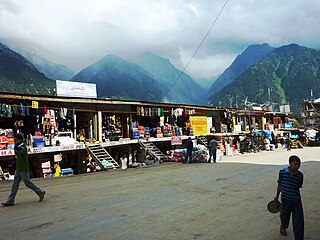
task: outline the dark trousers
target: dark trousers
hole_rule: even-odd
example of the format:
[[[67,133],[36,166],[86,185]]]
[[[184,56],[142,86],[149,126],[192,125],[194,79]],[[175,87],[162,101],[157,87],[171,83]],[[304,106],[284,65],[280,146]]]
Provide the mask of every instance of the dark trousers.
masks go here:
[[[186,163],[187,163],[191,162],[190,163],[192,162],[192,150],[187,150],[186,155],[186,161],[185,159]]]
[[[212,149],[211,151],[210,149],[210,154],[209,163],[211,160],[212,157],[213,159],[214,164],[216,161],[216,154],[217,150],[216,149]]]
[[[16,195],[18,191],[19,185],[22,179],[24,182],[25,186],[29,188],[35,192],[40,198],[41,194],[43,194],[44,191],[31,182],[30,179],[28,172],[17,172],[16,170],[15,174],[11,192],[7,199],[6,203],[14,203]]]
[[[280,220],[281,218],[281,224],[284,229],[288,228],[291,214],[292,213],[293,230],[294,234],[295,240],[303,240],[304,238],[304,217],[302,204],[301,199],[293,201],[285,200],[286,199],[281,199],[282,204],[281,207]]]

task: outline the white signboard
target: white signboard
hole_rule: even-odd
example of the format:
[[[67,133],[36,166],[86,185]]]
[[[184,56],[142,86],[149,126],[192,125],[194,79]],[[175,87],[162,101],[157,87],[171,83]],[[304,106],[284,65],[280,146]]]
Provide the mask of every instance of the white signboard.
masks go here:
[[[242,125],[240,124],[239,124],[235,125],[234,133],[235,132],[241,132],[242,130]]]
[[[72,145],[64,146],[60,146],[42,147],[32,148],[28,148],[28,154],[44,153],[57,152],[67,151],[76,150],[81,150],[86,148],[86,145],[84,144],[74,144]],[[9,150],[0,150],[0,157],[11,156],[15,155],[13,148],[11,151],[11,149]]]
[[[96,84],[89,83],[85,83],[68,81],[56,80],[56,82],[57,96],[64,97],[72,97],[91,98],[97,98]]]

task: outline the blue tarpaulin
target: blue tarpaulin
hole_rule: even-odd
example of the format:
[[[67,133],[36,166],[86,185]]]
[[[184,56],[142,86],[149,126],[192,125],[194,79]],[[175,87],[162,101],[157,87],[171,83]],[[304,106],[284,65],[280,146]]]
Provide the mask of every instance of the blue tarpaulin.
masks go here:
[[[258,134],[262,135],[262,134],[266,136],[271,140],[272,140],[272,136],[271,133],[272,135],[271,131],[265,130],[258,130],[260,131],[255,131],[251,133],[254,134]]]

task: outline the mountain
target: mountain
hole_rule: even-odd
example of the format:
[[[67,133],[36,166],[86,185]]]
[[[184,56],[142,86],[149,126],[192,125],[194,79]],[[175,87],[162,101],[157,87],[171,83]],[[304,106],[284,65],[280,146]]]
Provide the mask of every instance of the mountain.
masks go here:
[[[53,95],[56,84],[54,80],[48,78],[43,74],[38,71],[32,63],[19,54],[13,51],[5,45],[0,43],[0,92],[15,93],[25,94],[42,95]]]
[[[206,91],[208,92],[211,87],[216,80],[218,79],[219,75],[217,76],[213,76],[210,78],[193,78],[199,85],[201,87],[204,89],[208,90]]]
[[[264,57],[269,53],[275,49],[271,47],[266,43],[263,44],[259,45],[252,45],[248,46],[244,52],[236,57],[236,58],[233,62],[219,77],[212,85],[208,92],[209,97],[215,94],[229,84],[239,76],[251,66],[256,63]]]
[[[292,112],[297,113],[301,112],[301,104],[303,99],[310,98],[310,91],[312,90],[316,98],[320,97],[320,55],[319,51],[309,48],[300,46],[295,44],[291,44],[276,49],[270,53],[256,64],[250,67],[235,80],[230,84],[209,99],[209,105],[229,107],[234,107],[241,104],[242,101],[246,99],[250,102],[261,103],[272,102],[277,105],[286,103],[290,104]]]
[[[114,98],[138,100],[154,101],[158,102],[163,100],[163,94],[167,89],[162,85],[148,75],[150,74],[137,65],[129,62],[119,57],[112,55],[106,56],[96,63],[89,66],[82,70],[72,78],[73,81],[77,81],[91,83],[95,83],[97,86],[97,93],[99,98],[103,97]]]
[[[45,74],[48,78],[58,80],[70,80],[75,74],[75,72],[65,65],[59,64],[54,63],[44,58],[40,57],[35,54],[28,52],[23,49],[19,48],[14,48],[15,51],[19,53],[28,60],[41,72]]]
[[[130,60],[132,61],[148,72],[149,76],[153,78],[159,82],[166,85],[169,90],[165,93],[167,99],[171,102],[175,103],[196,104],[201,104],[205,103],[204,97],[207,91],[199,86],[197,82],[189,76],[187,74],[183,73],[172,64],[169,59],[165,59],[158,56],[149,52],[148,52],[137,55]],[[179,74],[181,74],[180,78],[178,80]]]

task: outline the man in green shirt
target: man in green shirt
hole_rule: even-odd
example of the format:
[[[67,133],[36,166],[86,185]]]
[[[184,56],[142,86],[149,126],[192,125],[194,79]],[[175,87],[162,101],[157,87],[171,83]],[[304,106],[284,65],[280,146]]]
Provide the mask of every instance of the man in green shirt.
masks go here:
[[[27,187],[34,191],[39,197],[39,201],[42,201],[46,192],[39,188],[30,181],[29,172],[28,174],[29,168],[27,150],[27,149],[23,141],[23,139],[22,135],[16,135],[14,141],[15,139],[15,150],[14,148],[16,159],[16,170],[11,192],[9,196],[8,197],[6,202],[2,203],[3,206],[13,206],[14,204],[15,199],[21,180],[23,180],[26,186]]]

